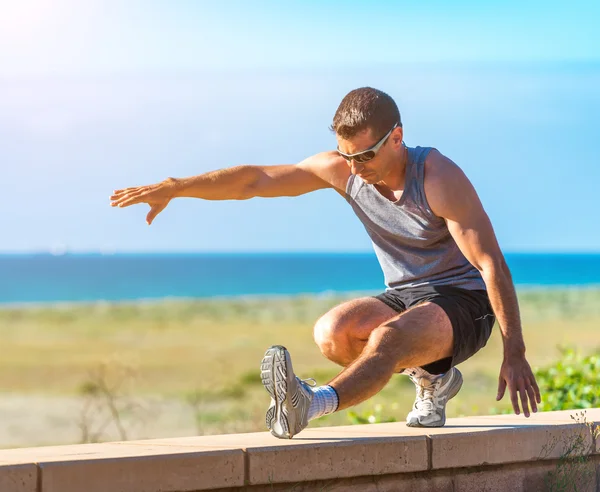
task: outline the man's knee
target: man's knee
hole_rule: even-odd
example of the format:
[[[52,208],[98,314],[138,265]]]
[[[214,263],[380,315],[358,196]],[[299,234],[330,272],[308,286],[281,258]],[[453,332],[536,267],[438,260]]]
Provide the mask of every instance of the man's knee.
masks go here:
[[[341,316],[334,312],[328,312],[316,321],[314,328],[314,339],[323,355],[334,362],[341,364],[346,363],[349,347],[349,332],[350,328],[346,320]]]
[[[341,365],[347,366],[360,355],[369,337],[371,331],[385,321],[394,318],[396,314],[394,310],[377,299],[370,297],[366,297],[344,303],[335,307],[322,316],[316,323],[314,329],[314,338],[322,353],[329,359]]]

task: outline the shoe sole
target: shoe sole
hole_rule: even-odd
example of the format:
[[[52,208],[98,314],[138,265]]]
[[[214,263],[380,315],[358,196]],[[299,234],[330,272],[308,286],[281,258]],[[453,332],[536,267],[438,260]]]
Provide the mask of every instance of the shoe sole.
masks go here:
[[[272,346],[266,352],[261,363],[261,376],[262,384],[270,395],[275,404],[268,409],[266,416],[266,424],[272,435],[281,439],[291,439],[290,428],[290,423],[287,416],[283,411],[283,405],[287,398],[288,377],[288,370],[286,357],[287,349],[282,346]]]
[[[462,387],[463,381],[462,373],[456,369],[459,374],[459,384],[455,385],[452,389],[446,401],[443,411],[442,416],[442,420],[438,422],[433,423],[429,425],[424,425],[418,422],[418,419],[415,423],[407,421],[406,424],[409,427],[432,428],[430,427],[444,427],[446,420],[446,406],[449,401],[459,392]]]

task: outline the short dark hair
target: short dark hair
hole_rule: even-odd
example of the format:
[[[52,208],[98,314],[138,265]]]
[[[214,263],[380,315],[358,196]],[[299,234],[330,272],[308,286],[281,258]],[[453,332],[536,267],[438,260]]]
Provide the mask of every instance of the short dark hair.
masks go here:
[[[393,99],[387,94],[379,90],[368,87],[362,87],[349,92],[342,100],[334,116],[330,129],[344,139],[349,139],[366,129],[370,128],[376,137],[382,137],[397,123],[402,126],[399,110]]]

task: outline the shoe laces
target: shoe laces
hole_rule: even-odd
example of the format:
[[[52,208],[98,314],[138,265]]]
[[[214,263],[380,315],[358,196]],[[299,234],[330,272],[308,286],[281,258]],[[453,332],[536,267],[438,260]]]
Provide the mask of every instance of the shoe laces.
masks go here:
[[[312,395],[317,384],[316,380],[312,378],[302,379],[301,379],[296,376],[296,379],[301,390],[308,396],[308,395]]]
[[[317,385],[317,383],[315,379],[313,378],[301,379],[297,377],[298,381],[307,385],[311,387],[316,387]]]
[[[415,403],[415,407],[419,410],[429,412],[433,411],[436,406],[435,401],[437,399],[435,393],[439,386],[442,378],[441,377],[431,381],[426,378],[412,379],[416,386],[417,394],[417,400]],[[426,381],[426,384],[422,384],[422,381]]]

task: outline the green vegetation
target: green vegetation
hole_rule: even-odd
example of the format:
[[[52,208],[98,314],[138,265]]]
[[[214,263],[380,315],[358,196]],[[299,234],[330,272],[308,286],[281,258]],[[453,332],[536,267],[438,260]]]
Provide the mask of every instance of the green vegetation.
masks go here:
[[[558,347],[558,360],[547,366],[533,370],[543,398],[542,403],[538,407],[540,411],[574,410],[600,407],[600,350],[596,349],[591,354],[583,355],[578,349],[566,347]],[[499,410],[493,407],[490,413],[510,413],[510,409]]]
[[[583,409],[600,406],[600,357],[597,353],[585,356],[572,349],[562,348],[561,352],[562,356],[555,364],[537,371],[536,378],[541,389],[546,396],[540,409],[545,411],[556,410]]]
[[[114,366],[132,368],[126,385],[128,398],[137,402],[159,397],[164,400],[176,401],[189,412],[179,418],[189,420],[187,427],[204,434],[264,430],[264,414],[269,398],[260,383],[258,365],[266,349],[273,344],[283,344],[290,350],[298,377],[315,379],[323,385],[340,369],[321,355],[312,338],[312,327],[318,316],[351,296],[299,296],[294,297],[251,298],[145,303],[103,303],[0,309],[0,339],[3,355],[0,359],[0,388],[7,394],[81,398],[91,408],[99,402],[106,406],[112,401],[99,383],[97,368]],[[529,362],[537,371],[543,399],[543,409],[578,408],[598,404],[598,357],[594,354],[599,343],[600,311],[600,289],[572,289],[568,290],[520,291],[519,295]],[[511,411],[507,395],[499,404],[495,401],[498,373],[502,357],[501,339],[497,325],[487,347],[460,367],[465,377],[463,389],[448,407],[448,417],[487,414],[494,405],[497,412]],[[356,408],[320,419],[311,425],[335,425],[353,422],[403,420],[414,399],[414,388],[406,376],[395,376],[381,393]],[[90,424],[83,432],[101,438]],[[559,346],[572,346],[573,352],[560,351]],[[118,410],[114,400],[112,410],[114,419]],[[551,367],[564,356],[565,361]],[[575,355],[576,349],[585,355]]]

